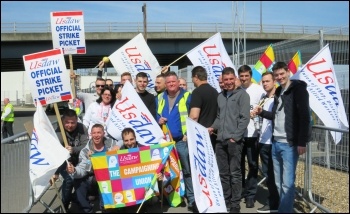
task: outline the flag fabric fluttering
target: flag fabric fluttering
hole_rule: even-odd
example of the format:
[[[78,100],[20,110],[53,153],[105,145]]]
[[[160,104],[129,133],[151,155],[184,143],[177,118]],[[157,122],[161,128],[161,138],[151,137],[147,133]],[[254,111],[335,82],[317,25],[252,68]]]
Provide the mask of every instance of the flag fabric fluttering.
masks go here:
[[[59,166],[61,166],[66,159],[70,156],[69,152],[61,145],[54,130],[50,121],[45,113],[41,104],[37,101],[37,109],[34,115],[33,121],[34,125],[34,129],[32,134],[31,143],[29,166],[29,172],[35,198],[39,199],[44,192],[49,183],[51,177],[55,172]]]
[[[301,68],[302,64],[301,54],[300,51],[297,51],[293,57],[288,64],[288,67],[291,72],[292,72],[291,76],[293,75]]]
[[[271,70],[272,67],[275,62],[275,58],[274,51],[272,45],[273,44],[270,44],[253,68],[252,71],[252,81],[255,83],[259,84],[261,80],[262,76],[262,74],[266,72],[267,71]]]

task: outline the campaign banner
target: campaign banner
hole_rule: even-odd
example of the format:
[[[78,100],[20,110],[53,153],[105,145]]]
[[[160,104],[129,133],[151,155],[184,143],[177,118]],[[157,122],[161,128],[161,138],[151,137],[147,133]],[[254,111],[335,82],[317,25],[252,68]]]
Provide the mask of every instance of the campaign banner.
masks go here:
[[[136,137],[139,143],[143,145],[148,145],[157,144],[160,142],[165,142],[163,133],[160,127],[133,87],[129,81],[127,81],[122,89],[121,94],[122,94],[121,98],[116,101],[108,117],[106,122],[107,132],[114,138],[118,140],[122,140],[121,133],[123,129],[129,127],[135,130]]]
[[[140,33],[131,40],[124,45],[109,56],[109,58],[115,69],[119,74],[126,72],[130,72],[133,79],[137,78],[136,77],[137,73],[141,72],[145,72],[147,74],[149,82],[147,86],[147,90],[154,90],[156,76],[160,73],[161,69],[160,65],[148,46],[142,34]]]
[[[62,49],[63,54],[86,54],[85,34],[84,25],[84,19],[82,11],[61,11],[59,12],[51,12],[51,29],[52,35],[53,47],[56,48]]]
[[[226,50],[222,40],[220,32],[219,32],[202,43],[187,53],[187,56],[190,60],[194,66],[203,66],[206,70],[208,75],[207,80],[209,84],[213,87],[219,92],[221,92],[218,79],[221,74],[222,74],[222,70],[226,67],[232,67],[235,71],[236,76],[238,75],[237,71],[230,58]]]
[[[66,66],[63,55],[61,49],[54,49],[46,51],[39,52],[23,56],[24,66],[30,82],[30,87],[32,91],[32,95],[34,102],[39,101],[43,105],[67,100],[72,99],[72,94],[71,90],[69,72],[67,72]]]
[[[189,152],[194,195],[197,207],[200,213],[208,213],[227,212],[224,197],[220,178],[216,159],[207,128],[206,128],[193,120],[187,117],[186,121],[188,146]]]
[[[29,168],[30,180],[31,180],[34,196],[35,199],[39,199],[44,192],[46,188],[49,184],[49,180],[56,171],[58,167],[62,165],[70,156],[69,152],[63,147],[59,141],[55,131],[43,108],[38,101],[37,108],[33,120],[34,128],[31,139],[30,151]]]
[[[307,84],[307,90],[309,94],[309,99],[310,107],[318,116],[322,121],[326,127],[329,127],[341,129],[347,129],[349,126],[341,94],[339,89],[339,85],[336,77],[333,63],[329,47],[328,44],[323,48],[296,73],[290,79],[297,79],[305,81]],[[340,142],[342,134],[341,132],[330,132],[336,144]]]
[[[174,146],[173,142],[164,143],[150,146],[143,146],[136,148],[107,152],[97,153],[91,156],[91,160],[95,176],[101,193],[105,208],[116,208],[135,205],[142,203],[145,198],[147,191],[152,188],[152,180],[154,183],[156,174],[160,172],[169,156]]]

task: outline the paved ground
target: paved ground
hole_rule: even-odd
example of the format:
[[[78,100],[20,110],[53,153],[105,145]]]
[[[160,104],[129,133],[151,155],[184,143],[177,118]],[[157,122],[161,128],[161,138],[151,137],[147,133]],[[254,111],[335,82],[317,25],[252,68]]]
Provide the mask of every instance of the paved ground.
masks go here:
[[[166,201],[165,201],[162,208],[160,203],[147,204],[148,213],[192,213],[188,211],[186,206],[180,206],[175,208],[168,206]],[[267,189],[263,186],[258,186],[258,192],[256,196],[255,208],[246,208],[245,205],[244,200],[241,201],[241,213],[256,213],[256,209],[262,207],[262,205],[265,201],[267,196]],[[46,192],[41,200],[51,207],[52,211],[59,212],[60,210],[59,200],[55,194],[55,189],[52,187]],[[45,206],[38,202],[31,209],[30,213],[43,213],[50,212]],[[70,207],[69,212],[74,213],[80,213],[82,212],[77,204],[72,203]],[[95,210],[94,208],[95,213],[101,213],[101,211],[98,207],[99,202],[95,200]],[[59,189],[61,183],[60,181],[56,182]],[[136,212],[134,209],[132,213]]]

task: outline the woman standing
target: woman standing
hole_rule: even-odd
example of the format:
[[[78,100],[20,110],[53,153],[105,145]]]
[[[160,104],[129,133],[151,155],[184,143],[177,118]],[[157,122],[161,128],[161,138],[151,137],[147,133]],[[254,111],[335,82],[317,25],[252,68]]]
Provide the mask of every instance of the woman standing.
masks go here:
[[[88,128],[88,132],[90,136],[92,126],[97,123],[103,125],[106,132],[106,123],[107,119],[116,100],[114,91],[108,87],[107,87],[103,89],[102,88],[99,98],[88,107],[83,119],[83,124]]]

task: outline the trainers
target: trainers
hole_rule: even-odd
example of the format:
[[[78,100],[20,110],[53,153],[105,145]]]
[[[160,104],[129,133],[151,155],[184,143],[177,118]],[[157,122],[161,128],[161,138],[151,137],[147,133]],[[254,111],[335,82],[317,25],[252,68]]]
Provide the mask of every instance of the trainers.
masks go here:
[[[188,205],[188,211],[192,211],[194,213],[198,213],[199,212],[195,202],[193,202],[193,203]]]
[[[260,213],[277,213],[278,211],[278,209],[270,209],[270,206],[267,204],[262,207],[257,209],[257,212]]]

